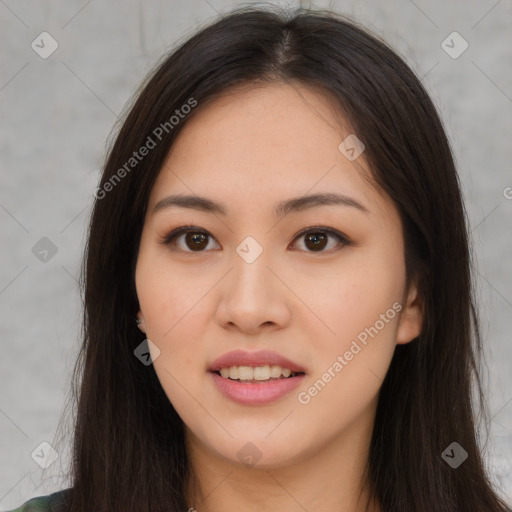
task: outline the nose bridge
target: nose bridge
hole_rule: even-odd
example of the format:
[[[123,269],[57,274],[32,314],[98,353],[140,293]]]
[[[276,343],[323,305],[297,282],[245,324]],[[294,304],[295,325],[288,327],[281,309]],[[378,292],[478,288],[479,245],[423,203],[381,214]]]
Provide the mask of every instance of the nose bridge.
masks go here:
[[[235,254],[233,258],[234,266],[234,272],[232,277],[237,294],[247,295],[250,296],[254,294],[265,295],[268,293],[267,287],[269,284],[269,271],[267,266],[270,266],[269,257],[269,251],[264,249],[262,245],[252,236],[247,236],[235,249]]]
[[[237,247],[232,259],[232,270],[227,277],[228,281],[223,289],[221,301],[218,313],[222,324],[235,324],[243,330],[253,331],[263,324],[269,323],[280,324],[286,323],[289,315],[285,297],[278,281],[269,269],[273,267],[271,259],[271,251],[264,250],[263,246],[252,236],[247,236]]]

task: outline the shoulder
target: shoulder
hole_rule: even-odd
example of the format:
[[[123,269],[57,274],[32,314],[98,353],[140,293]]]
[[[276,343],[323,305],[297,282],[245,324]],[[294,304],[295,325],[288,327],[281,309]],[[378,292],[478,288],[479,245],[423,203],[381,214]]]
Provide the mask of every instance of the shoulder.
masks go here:
[[[41,496],[32,498],[17,508],[7,512],[66,512],[69,505],[69,500],[72,489],[66,489],[46,496]]]

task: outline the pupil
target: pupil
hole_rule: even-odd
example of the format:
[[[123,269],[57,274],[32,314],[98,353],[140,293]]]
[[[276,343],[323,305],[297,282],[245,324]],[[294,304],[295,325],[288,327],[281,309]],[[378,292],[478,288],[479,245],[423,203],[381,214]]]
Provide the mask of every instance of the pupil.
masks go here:
[[[207,244],[207,238],[204,234],[200,233],[193,233],[190,232],[186,234],[186,242],[190,249],[195,250],[200,250],[205,248]],[[189,242],[193,242],[190,245]]]
[[[312,233],[306,236],[306,244],[309,248],[313,248],[314,250],[323,249],[325,246],[326,237],[325,234],[317,233]],[[308,244],[308,242],[312,242],[314,246],[310,247]]]

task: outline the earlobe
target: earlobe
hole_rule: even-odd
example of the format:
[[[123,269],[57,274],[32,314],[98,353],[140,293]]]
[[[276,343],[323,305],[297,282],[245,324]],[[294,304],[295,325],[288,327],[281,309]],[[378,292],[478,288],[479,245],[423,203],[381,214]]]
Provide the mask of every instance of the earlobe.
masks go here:
[[[409,291],[406,303],[401,314],[397,335],[397,344],[403,344],[408,343],[417,337],[421,333],[423,320],[423,303],[417,289],[416,285],[412,285]]]
[[[146,333],[144,321],[143,317],[141,312],[139,311],[136,318],[136,323],[139,329],[144,333]]]

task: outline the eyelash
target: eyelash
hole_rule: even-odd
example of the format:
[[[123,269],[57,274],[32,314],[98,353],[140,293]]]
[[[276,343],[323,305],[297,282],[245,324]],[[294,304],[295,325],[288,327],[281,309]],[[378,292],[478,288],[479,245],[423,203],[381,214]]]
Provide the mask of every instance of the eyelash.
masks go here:
[[[301,231],[295,236],[293,240],[297,239],[311,233],[319,233],[326,234],[337,239],[339,244],[343,247],[351,245],[352,243],[346,236],[333,228],[325,226],[312,226]],[[164,237],[160,244],[167,246],[171,245],[172,242],[181,235],[191,232],[204,235],[213,238],[209,232],[192,225],[183,225],[185,226],[180,226],[173,230]],[[177,249],[182,252],[196,254],[207,252],[207,250],[197,251]],[[332,251],[333,250],[309,251],[305,251],[313,254],[317,254],[328,253]]]

